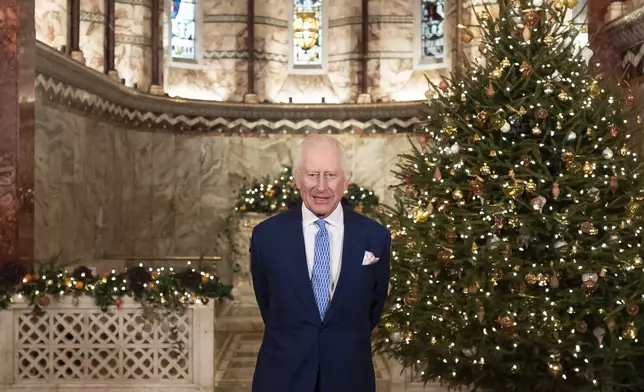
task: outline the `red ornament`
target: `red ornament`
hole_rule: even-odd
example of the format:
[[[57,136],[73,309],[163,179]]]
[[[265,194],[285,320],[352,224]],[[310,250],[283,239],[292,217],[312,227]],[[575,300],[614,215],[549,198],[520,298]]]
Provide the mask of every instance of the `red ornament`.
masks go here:
[[[617,127],[613,124],[612,124],[608,126],[608,130],[611,137],[617,137],[618,133],[618,131]]]
[[[524,18],[525,22],[529,27],[533,27],[539,23],[539,18],[540,20],[539,14],[533,10],[532,10],[527,13],[526,14]]]
[[[524,77],[528,77],[531,73],[532,72],[532,68],[528,63],[524,61],[520,66],[519,71],[521,72]]]
[[[117,309],[121,309],[120,308],[122,304],[122,298],[120,297],[115,300],[115,305]]]
[[[446,91],[448,87],[447,83],[443,80],[442,79],[439,85],[439,87],[442,91]]]
[[[420,146],[424,148],[427,144],[429,140],[429,136],[426,134],[422,134],[418,137],[418,141],[420,145]]]
[[[610,180],[610,188],[614,193],[617,189],[618,185],[618,179],[616,176],[612,176]]]

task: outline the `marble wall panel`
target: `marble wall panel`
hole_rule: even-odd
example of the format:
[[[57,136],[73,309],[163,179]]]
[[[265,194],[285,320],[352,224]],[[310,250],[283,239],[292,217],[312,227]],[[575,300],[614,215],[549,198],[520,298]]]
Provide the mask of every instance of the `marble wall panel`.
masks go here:
[[[104,63],[105,25],[106,21],[105,16],[105,0],[81,0],[80,4],[81,8],[79,30],[80,28],[79,42],[79,46],[85,58],[86,65],[100,72],[104,72]]]
[[[151,78],[151,30],[150,26],[151,6],[151,0],[116,0],[115,5],[115,68],[118,72],[120,78],[125,80],[125,85],[145,91],[149,89]]]
[[[35,258],[45,260],[59,256],[61,262],[88,262],[103,254],[112,245],[114,198],[113,186],[117,185],[118,172],[112,171],[114,164],[114,132],[113,127],[80,113],[72,112],[69,108],[38,100],[36,114],[36,185],[35,200],[36,210],[35,231],[36,235]]]
[[[35,0],[35,17],[36,39],[56,49],[59,49],[67,44],[67,0]]]

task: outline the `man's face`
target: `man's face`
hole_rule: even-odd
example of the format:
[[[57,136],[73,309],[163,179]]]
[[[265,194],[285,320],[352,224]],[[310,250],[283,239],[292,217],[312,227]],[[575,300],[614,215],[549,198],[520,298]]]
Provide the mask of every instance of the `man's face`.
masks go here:
[[[296,174],[295,181],[305,205],[310,211],[320,218],[325,218],[329,216],[340,202],[344,192],[348,188],[349,181],[342,167],[340,155],[336,148],[322,144],[305,148],[302,152],[302,157],[301,166]]]

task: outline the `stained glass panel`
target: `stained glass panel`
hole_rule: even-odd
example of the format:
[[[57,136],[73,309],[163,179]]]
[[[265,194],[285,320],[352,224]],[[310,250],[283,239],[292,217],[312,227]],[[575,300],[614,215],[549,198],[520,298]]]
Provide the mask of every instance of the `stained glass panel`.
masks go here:
[[[306,50],[302,49],[298,44],[298,41],[294,36],[292,40],[293,50],[293,62],[294,66],[322,66],[322,37],[323,33],[322,14],[322,0],[294,0],[294,8],[293,21],[294,27],[297,23],[298,13],[304,11],[312,11],[319,27],[317,41],[310,49]]]
[[[421,22],[421,59],[434,59],[440,62],[443,58],[445,53],[444,25],[445,9],[444,0],[421,0],[421,13],[422,17]]]
[[[195,9],[195,0],[171,0],[172,7],[171,14],[172,36],[171,35],[172,55],[172,59],[186,59],[191,60],[195,59],[195,18],[196,14]]]

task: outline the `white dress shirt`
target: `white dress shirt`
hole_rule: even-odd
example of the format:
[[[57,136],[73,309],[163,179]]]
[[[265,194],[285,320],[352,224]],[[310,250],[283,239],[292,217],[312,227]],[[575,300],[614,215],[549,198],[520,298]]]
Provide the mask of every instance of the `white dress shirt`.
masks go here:
[[[326,228],[329,234],[330,248],[330,265],[331,281],[330,294],[332,298],[340,273],[342,256],[344,228],[344,222],[343,209],[340,202],[335,210],[325,219],[326,223]],[[315,238],[319,228],[315,223],[319,218],[314,214],[302,203],[302,222],[309,276],[311,279],[314,262],[314,258]]]

